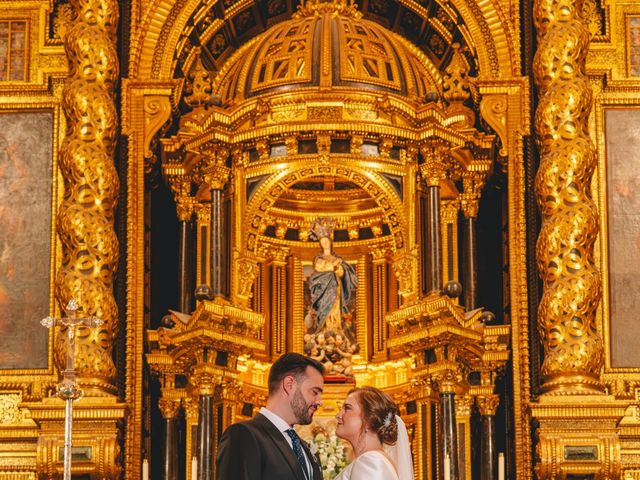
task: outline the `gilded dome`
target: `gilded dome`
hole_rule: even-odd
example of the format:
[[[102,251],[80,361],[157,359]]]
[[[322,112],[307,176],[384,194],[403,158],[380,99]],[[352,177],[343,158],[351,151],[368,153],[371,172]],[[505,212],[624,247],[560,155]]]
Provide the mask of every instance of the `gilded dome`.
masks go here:
[[[274,25],[237,52],[220,71],[214,84],[214,94],[220,96],[224,106],[265,94],[302,89],[356,89],[360,92],[366,91],[393,94],[411,99],[424,99],[429,93],[441,91],[441,75],[420,50],[398,35],[373,22],[364,19],[354,5],[346,5],[343,0],[335,0],[329,3],[311,0],[301,7],[291,20]]]

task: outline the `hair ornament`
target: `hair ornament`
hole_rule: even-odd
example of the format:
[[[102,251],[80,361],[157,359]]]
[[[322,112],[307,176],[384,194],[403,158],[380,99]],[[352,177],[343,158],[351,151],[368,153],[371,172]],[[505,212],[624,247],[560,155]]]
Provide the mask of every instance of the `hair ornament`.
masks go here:
[[[383,427],[387,428],[388,427],[389,427],[394,416],[393,412],[391,411],[389,411],[385,417],[383,423]]]

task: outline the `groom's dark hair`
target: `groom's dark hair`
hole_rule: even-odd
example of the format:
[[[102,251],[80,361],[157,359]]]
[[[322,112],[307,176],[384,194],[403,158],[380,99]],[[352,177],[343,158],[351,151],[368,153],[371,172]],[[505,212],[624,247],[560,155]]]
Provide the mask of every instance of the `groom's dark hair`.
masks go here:
[[[315,369],[322,375],[324,375],[324,366],[316,360],[297,353],[290,352],[284,355],[275,361],[270,370],[268,381],[268,390],[270,395],[276,391],[279,387],[280,383],[284,377],[290,375],[294,376],[296,380],[305,375],[307,367],[311,367]]]

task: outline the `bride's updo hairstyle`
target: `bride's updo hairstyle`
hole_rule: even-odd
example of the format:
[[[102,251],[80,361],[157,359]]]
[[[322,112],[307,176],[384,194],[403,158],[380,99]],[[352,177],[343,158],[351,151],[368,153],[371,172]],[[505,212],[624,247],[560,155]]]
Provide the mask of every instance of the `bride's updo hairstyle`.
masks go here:
[[[367,386],[354,389],[349,393],[355,393],[355,397],[361,407],[364,426],[376,433],[381,443],[391,445],[395,444],[398,435],[396,415],[397,413],[397,407],[389,395],[375,388]]]

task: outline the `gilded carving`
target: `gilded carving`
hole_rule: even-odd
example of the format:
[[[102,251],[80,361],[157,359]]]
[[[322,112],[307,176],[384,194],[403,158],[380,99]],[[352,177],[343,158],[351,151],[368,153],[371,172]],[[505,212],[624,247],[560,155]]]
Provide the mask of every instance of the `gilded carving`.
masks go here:
[[[154,155],[152,148],[152,143],[157,133],[170,118],[172,109],[171,103],[169,97],[160,95],[145,96],[144,101],[144,155],[145,159],[152,159]]]
[[[406,253],[402,253],[395,258],[393,264],[394,274],[399,282],[398,293],[407,299],[412,298],[416,293],[416,282],[417,278],[416,265],[416,260],[415,256]]]
[[[17,425],[23,422],[27,417],[27,412],[19,408],[18,405],[21,401],[21,396],[18,394],[2,394],[0,397],[0,426]]]
[[[454,364],[453,366],[445,366],[436,370],[430,374],[430,378],[439,393],[454,393],[457,386],[462,380],[462,372],[457,369]]]
[[[460,51],[460,44],[452,44],[453,52],[451,63],[445,69],[445,74],[443,77],[443,96],[446,101],[450,103],[462,103],[470,97],[470,84],[468,76],[469,68],[468,63]]]
[[[466,218],[476,218],[478,214],[479,203],[482,190],[484,187],[486,180],[486,173],[482,172],[466,172],[462,174],[463,184],[463,192],[460,196],[460,206]]]
[[[490,395],[478,395],[476,398],[476,403],[481,415],[495,415],[500,402],[500,397],[496,394],[492,394]]]
[[[385,279],[390,265],[399,282],[388,282],[389,296],[397,307],[399,293],[407,304],[422,302],[417,297],[418,256],[413,250],[418,242],[415,226],[414,197],[419,144],[424,144],[421,175],[432,186],[446,185],[450,206],[447,211],[453,219],[461,198],[456,196],[463,169],[459,168],[451,182],[446,181],[456,161],[446,152],[474,144],[484,151],[490,148],[494,139],[472,128],[462,128],[465,112],[452,114],[446,110],[440,94],[423,98],[415,85],[408,85],[406,98],[374,89],[349,92],[333,87],[331,78],[344,78],[331,60],[332,37],[324,27],[317,46],[320,76],[318,91],[306,89],[301,80],[293,89],[265,88],[295,83],[296,72],[303,81],[311,71],[307,56],[312,29],[293,31],[289,39],[283,40],[292,24],[283,21],[260,42],[250,42],[237,53],[241,61],[230,67],[222,66],[212,87],[216,94],[226,89],[229,103],[209,105],[199,124],[181,122],[179,134],[162,142],[168,157],[182,149],[196,156],[203,153],[200,147],[214,138],[234,150],[229,189],[234,192],[234,258],[231,299],[245,309],[252,294],[257,295],[253,305],[278,309],[268,335],[272,354],[301,347],[304,334],[296,319],[301,318],[300,299],[281,288],[270,290],[276,284],[302,283],[296,262],[310,249],[303,228],[309,213],[318,203],[318,192],[303,185],[320,184],[319,191],[328,198],[343,201],[352,189],[369,196],[373,204],[353,202],[353,211],[341,211],[337,223],[351,256],[370,254]],[[393,326],[397,347],[403,328],[415,337],[405,345],[419,357],[432,327],[444,333],[435,342],[443,343],[451,331],[465,330],[469,346],[467,356],[480,349],[489,355],[508,356],[506,341],[510,330],[506,327],[499,342],[484,332],[475,314],[468,317],[448,298],[438,298],[439,306],[414,316],[407,310],[403,321]],[[335,39],[341,50],[354,55],[340,59],[341,69],[353,68],[348,74],[378,86],[383,82],[399,81],[398,68],[421,71],[425,68],[437,81],[430,88],[441,89],[440,74],[431,62],[416,54],[417,47],[404,45],[398,62],[388,55],[395,43],[384,41],[382,47],[374,45],[373,34],[364,39],[366,46],[384,50],[379,57],[394,62],[387,67],[356,51],[356,42],[343,46],[343,36]],[[152,345],[156,337],[162,347],[153,359],[159,370],[170,361],[161,353],[164,347],[183,368],[189,362],[197,362],[198,336],[209,335],[205,316],[182,333],[188,341],[178,344],[178,334],[148,332]],[[367,365],[368,351],[353,364],[357,380],[386,387],[407,384],[413,380],[412,364],[400,369],[395,363]],[[459,389],[466,375],[466,366],[447,361],[422,376],[434,379],[443,390],[453,388],[446,378],[446,370],[452,371],[453,382]],[[343,13],[338,6],[358,9],[354,3],[309,1],[301,8],[314,8],[312,19],[327,25]],[[464,70],[450,71],[448,87],[451,102],[463,102],[468,64]],[[214,386],[219,378],[213,372],[186,370],[198,385]],[[481,17],[473,23],[497,21],[484,4],[476,8]],[[370,317],[361,319],[365,328],[357,330],[358,339],[366,349]],[[200,192],[211,180],[205,175],[197,176],[187,175]],[[366,311],[369,291],[358,292],[358,311]],[[247,383],[264,387],[264,370],[261,375],[246,375]],[[372,263],[358,260],[359,275],[366,276]],[[382,344],[377,351],[387,355],[387,336],[381,337]],[[250,338],[242,345],[247,353],[255,347]],[[190,350],[189,359],[177,357],[179,349]],[[219,24],[235,21],[225,6],[225,20]],[[457,339],[452,348],[464,350],[463,340]],[[255,253],[249,258],[242,258],[246,246]],[[193,8],[203,15],[206,9],[191,2]],[[181,159],[185,170],[191,168],[190,160]],[[452,68],[465,60],[460,52]],[[282,160],[282,142],[286,145],[286,160]],[[371,32],[383,31],[379,25],[372,26]],[[412,62],[419,60],[424,63],[413,68]],[[230,85],[233,79],[239,80],[237,88]],[[430,394],[430,384],[420,388]],[[255,282],[261,268],[265,275]],[[363,28],[354,37],[362,39]],[[242,10],[234,3],[233,13]],[[264,88],[265,96],[254,94]],[[490,68],[481,72],[490,76]],[[206,233],[198,241],[206,241]],[[244,91],[253,85],[253,92]]]
[[[192,108],[194,108],[208,104],[211,99],[212,87],[212,76],[209,71],[205,69],[202,63],[200,55],[196,53],[196,62],[189,73],[187,80],[184,97],[183,97],[186,104]]]
[[[102,327],[95,329],[79,327],[76,339],[76,371],[80,385],[89,393],[92,387],[104,393],[113,391],[112,383],[115,372],[112,356],[112,339],[117,333],[117,308],[113,293],[113,278],[118,258],[118,241],[114,230],[113,221],[119,186],[118,177],[113,161],[118,118],[114,98],[114,88],[118,78],[118,60],[115,39],[118,16],[118,4],[112,0],[99,0],[84,2],[72,0],[70,4],[76,17],[65,37],[65,47],[69,61],[69,76],[63,94],[63,109],[67,119],[67,133],[60,152],[60,165],[65,182],[65,194],[58,213],[58,232],[62,245],[62,260],[56,284],[56,296],[62,305],[72,298],[78,299],[86,314],[100,317],[104,322]],[[66,351],[64,331],[60,331],[56,337],[55,354],[56,364],[61,371],[65,367]]]
[[[423,144],[420,149],[424,159],[424,163],[420,165],[420,173],[427,186],[440,186],[440,182],[446,178],[448,165],[446,161],[447,157],[447,153],[449,146],[446,141],[438,140],[432,140]]]
[[[253,291],[252,291],[254,282],[259,270],[257,263],[245,258],[240,258],[237,263],[237,272],[236,277],[238,281],[237,295],[245,305],[253,295]]]
[[[483,95],[480,104],[480,112],[483,118],[496,133],[500,139],[501,143],[501,148],[499,152],[501,156],[506,157],[508,153],[507,150],[509,144],[507,126],[508,99],[506,94],[496,94],[492,95]]]
[[[53,33],[55,38],[62,39],[64,38],[72,23],[73,16],[73,12],[69,4],[59,4],[56,10],[56,13],[53,19]]]
[[[598,376],[603,360],[603,344],[596,327],[595,316],[601,296],[600,275],[594,263],[594,245],[598,232],[598,214],[590,192],[591,179],[596,163],[595,151],[588,134],[588,118],[591,105],[591,88],[584,72],[586,55],[589,44],[589,30],[579,15],[581,2],[572,0],[539,0],[535,2],[534,15],[538,38],[538,47],[534,63],[535,80],[539,89],[539,103],[536,113],[535,125],[541,158],[535,186],[542,217],[542,224],[537,244],[538,269],[543,281],[543,292],[538,313],[538,324],[545,352],[541,370],[547,391],[560,393],[603,392]]]
[[[160,398],[158,402],[158,407],[164,419],[176,418],[181,405],[181,403],[179,400]]]
[[[459,419],[462,417],[467,417],[468,419],[471,415],[471,410],[473,406],[474,400],[472,396],[468,394],[457,394],[454,399],[456,410],[456,418]]]

